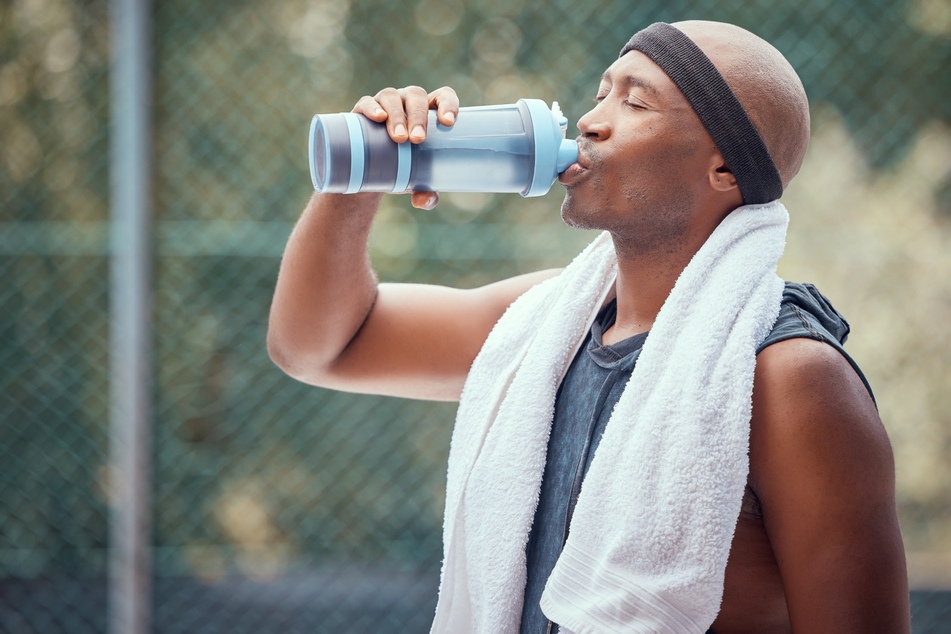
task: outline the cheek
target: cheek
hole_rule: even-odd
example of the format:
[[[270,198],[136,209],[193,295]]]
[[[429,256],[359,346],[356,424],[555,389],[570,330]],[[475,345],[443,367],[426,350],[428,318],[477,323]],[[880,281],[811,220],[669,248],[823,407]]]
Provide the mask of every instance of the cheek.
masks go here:
[[[659,196],[670,200],[677,199],[677,204],[682,204],[685,197],[691,197],[697,188],[705,182],[705,173],[708,161],[693,142],[682,143],[666,144],[655,151],[644,155],[637,168],[641,175],[640,180],[643,186],[653,191]]]
[[[710,136],[698,121],[689,121],[677,126],[672,133],[676,142],[670,144],[669,151],[670,160],[679,162],[692,171],[705,172],[709,165],[710,159],[717,151]]]
[[[623,161],[619,161],[629,170],[644,171],[656,176],[667,175],[667,180],[673,177],[675,173],[667,173],[671,170],[678,171],[695,153],[697,145],[694,140],[682,136],[680,132],[667,126],[646,123],[640,128],[630,131],[618,140],[619,146],[625,148]]]

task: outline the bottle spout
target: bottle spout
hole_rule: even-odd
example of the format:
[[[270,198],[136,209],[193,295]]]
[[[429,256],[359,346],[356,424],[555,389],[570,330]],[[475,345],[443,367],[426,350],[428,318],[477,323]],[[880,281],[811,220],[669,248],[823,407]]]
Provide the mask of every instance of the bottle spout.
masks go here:
[[[561,141],[558,151],[556,162],[556,169],[559,174],[565,171],[571,165],[577,161],[579,153],[578,144],[575,140],[565,139]]]

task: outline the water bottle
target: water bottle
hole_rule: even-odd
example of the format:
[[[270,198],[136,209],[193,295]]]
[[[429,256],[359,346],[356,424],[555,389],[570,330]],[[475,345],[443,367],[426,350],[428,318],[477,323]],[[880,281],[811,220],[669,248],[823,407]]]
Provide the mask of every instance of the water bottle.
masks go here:
[[[422,144],[396,143],[390,138],[383,123],[377,123],[355,113],[339,113],[313,116],[309,135],[309,160],[312,180],[316,191],[338,193],[419,191],[517,193],[527,197],[545,195],[560,173],[577,160],[578,149],[576,141],[565,139],[567,123],[556,102],[549,108],[543,100],[521,99],[515,104],[460,108],[453,126],[445,126],[437,122],[435,111],[430,110],[426,139]]]

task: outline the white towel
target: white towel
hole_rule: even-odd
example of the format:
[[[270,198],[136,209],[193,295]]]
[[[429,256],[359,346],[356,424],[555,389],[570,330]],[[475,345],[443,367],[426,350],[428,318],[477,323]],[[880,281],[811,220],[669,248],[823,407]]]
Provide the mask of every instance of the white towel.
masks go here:
[[[741,207],[729,214],[686,267],[657,317],[627,385],[612,414],[580,492],[564,550],[548,582],[541,602],[544,613],[568,631],[583,634],[606,632],[704,632],[716,617],[722,596],[723,576],[748,472],[749,421],[756,346],[766,337],[778,314],[784,284],[774,271],[784,248],[788,214],[780,202]],[[610,236],[602,234],[559,275],[529,290],[511,306],[492,331],[474,363],[463,391],[450,450],[444,528],[444,562],[433,632],[498,634],[518,631],[526,579],[525,548],[539,493],[556,392],[569,364],[614,284],[617,263]]]

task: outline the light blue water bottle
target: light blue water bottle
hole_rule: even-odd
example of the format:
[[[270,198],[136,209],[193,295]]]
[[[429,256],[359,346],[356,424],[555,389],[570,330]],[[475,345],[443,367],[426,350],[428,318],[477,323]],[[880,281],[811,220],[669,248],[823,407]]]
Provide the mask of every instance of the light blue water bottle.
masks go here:
[[[460,108],[455,124],[447,127],[436,122],[435,111],[430,111],[426,139],[422,144],[395,143],[389,136],[384,125],[352,112],[313,116],[309,137],[309,155],[312,180],[316,191],[336,193],[420,191],[518,193],[524,196],[540,196],[548,192],[557,175],[577,160],[579,148],[574,140],[565,139],[567,122],[555,101],[550,109],[541,99],[521,99],[515,104]]]

